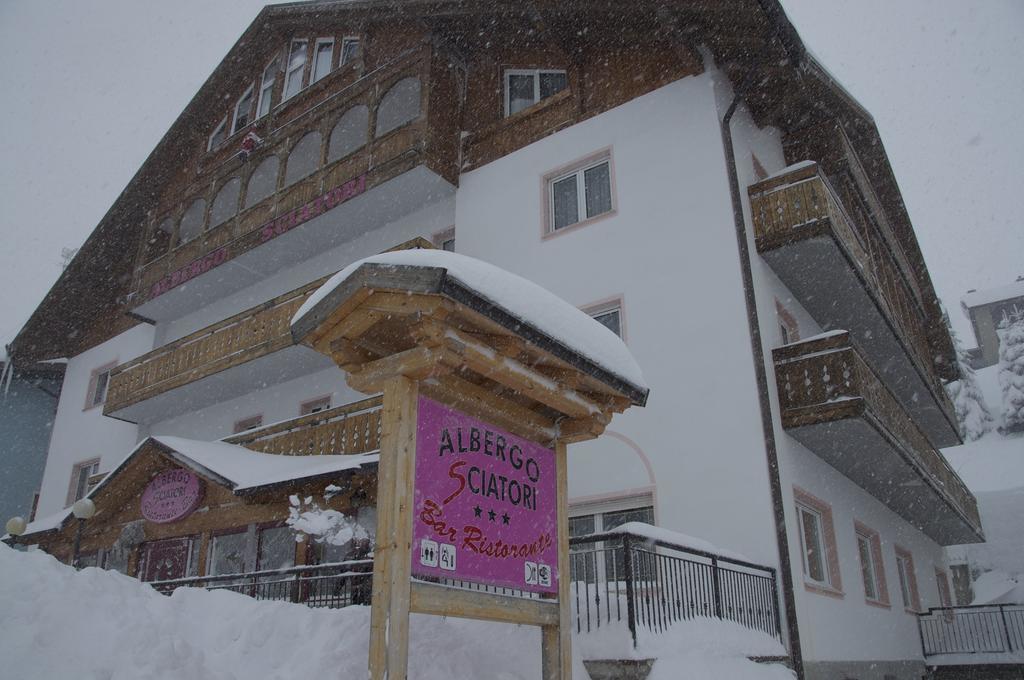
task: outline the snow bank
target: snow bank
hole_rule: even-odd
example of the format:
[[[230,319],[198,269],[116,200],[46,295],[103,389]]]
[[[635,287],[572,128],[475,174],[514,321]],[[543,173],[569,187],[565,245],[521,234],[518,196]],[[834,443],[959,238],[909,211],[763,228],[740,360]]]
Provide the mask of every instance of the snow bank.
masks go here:
[[[585,313],[534,283],[485,262],[449,251],[421,249],[390,252],[372,256],[354,262],[336,274],[307,299],[291,319],[293,325],[340,285],[362,265],[367,263],[444,268],[448,276],[473,289],[516,318],[528,323],[591,360],[609,372],[642,389],[647,387],[640,368],[620,337]]]
[[[101,680],[178,680],[185,678],[216,680],[365,677],[370,609],[359,606],[338,610],[313,610],[301,605],[257,601],[232,592],[180,589],[168,598],[127,576],[94,568],[75,571],[40,552],[20,553],[0,544],[0,652],[6,677],[35,680],[70,677]],[[704,619],[681,623],[663,635],[642,634],[638,651],[631,648],[624,627],[574,637],[574,677],[586,679],[580,652],[595,658],[659,657],[650,680],[666,680],[685,677],[743,680],[792,680],[794,674],[780,665],[758,665],[743,656],[783,654],[778,641],[730,623]],[[534,680],[540,677],[540,636],[537,628],[413,615],[410,638],[410,680]]]

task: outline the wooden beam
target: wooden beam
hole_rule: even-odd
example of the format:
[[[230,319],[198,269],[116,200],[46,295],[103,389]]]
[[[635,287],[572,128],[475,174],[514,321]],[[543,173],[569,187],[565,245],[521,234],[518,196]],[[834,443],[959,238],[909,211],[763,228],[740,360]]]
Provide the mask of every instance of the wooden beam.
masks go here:
[[[430,317],[446,314],[451,307],[451,303],[443,297],[433,295],[384,292],[378,291],[359,308],[392,316],[409,316],[417,313]]]
[[[385,318],[383,314],[360,308],[354,310],[318,337],[313,346],[319,352],[329,355],[331,342],[338,338],[355,339],[362,335],[374,325]]]
[[[606,425],[592,418],[579,418],[577,419],[564,419],[558,422],[558,426],[559,432],[558,436],[559,440],[568,443],[576,443],[597,438],[604,432]]]
[[[559,621],[558,603],[552,601],[529,599],[461,589],[423,582],[412,582],[410,606],[412,612],[436,615],[518,624],[544,626],[557,625]]]
[[[446,345],[460,356],[464,364],[472,370],[571,417],[593,416],[602,412],[599,406],[532,369],[513,359],[499,355],[494,349],[470,337],[466,334],[449,328],[447,332]]]
[[[355,390],[366,393],[372,393],[382,391],[384,383],[390,379],[399,376],[420,380],[436,374],[445,352],[426,347],[415,347],[359,366],[346,374],[346,382]]]
[[[571,631],[570,584],[567,474],[567,447],[564,441],[559,440],[555,447],[556,511],[558,550],[557,566],[558,582],[559,619],[558,623],[542,627],[542,679],[547,680],[572,680]]]

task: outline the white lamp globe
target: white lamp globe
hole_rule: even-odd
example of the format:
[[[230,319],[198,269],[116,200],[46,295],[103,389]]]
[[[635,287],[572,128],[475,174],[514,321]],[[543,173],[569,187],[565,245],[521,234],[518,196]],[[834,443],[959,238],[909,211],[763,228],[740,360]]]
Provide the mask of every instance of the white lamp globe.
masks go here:
[[[94,502],[90,499],[86,498],[82,498],[74,503],[72,507],[72,512],[76,518],[86,520],[94,516],[96,509]]]
[[[23,517],[16,516],[9,519],[6,524],[6,532],[12,536],[19,536],[23,534],[27,527],[27,523]]]

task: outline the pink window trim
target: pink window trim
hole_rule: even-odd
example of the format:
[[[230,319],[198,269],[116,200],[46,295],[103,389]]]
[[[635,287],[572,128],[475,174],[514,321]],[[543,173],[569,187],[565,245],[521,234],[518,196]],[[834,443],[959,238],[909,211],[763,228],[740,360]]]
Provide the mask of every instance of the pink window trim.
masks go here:
[[[781,323],[786,329],[789,336],[789,343],[800,341],[799,325],[794,315],[776,298],[775,301],[777,315]]]
[[[300,402],[299,409],[299,416],[312,415],[311,411],[307,410],[318,404],[319,402],[326,401],[327,405],[324,410],[331,408],[333,394],[329,393]]]
[[[858,520],[854,520],[855,533],[868,539],[874,565],[874,574],[879,596],[876,600],[865,597],[865,601],[871,605],[891,608],[891,603],[888,590],[880,536],[878,532]],[[858,545],[858,560],[860,555]]]
[[[104,399],[98,403],[92,403],[98,377],[102,373],[106,371],[110,371],[120,364],[117,358],[92,370],[89,381],[83,412],[94,408],[102,407],[106,400],[106,393],[109,393],[110,381],[109,375]]]
[[[836,537],[834,527],[832,508],[830,504],[799,487],[793,486],[793,492],[795,501],[816,511],[822,516],[822,530],[825,547],[827,568],[829,573],[830,587],[825,587],[819,584],[810,583],[805,580],[805,588],[809,591],[833,596],[844,597],[843,592]]]
[[[620,293],[609,297],[586,304],[579,309],[590,316],[607,311],[617,307],[619,313],[620,337],[625,344],[627,342],[626,317],[624,295]]]
[[[617,215],[619,206],[616,185],[616,172],[612,147],[608,146],[581,157],[575,160],[557,167],[543,174],[541,178],[541,241],[554,238]],[[608,212],[589,218],[585,218],[574,224],[557,230],[551,229],[552,219],[550,206],[551,200],[550,192],[551,181],[574,170],[598,161],[606,157],[609,165],[609,178],[611,202],[611,208]]]
[[[261,427],[263,423],[263,413],[258,413],[235,421],[233,425],[233,434],[238,434],[245,431]],[[259,419],[258,423],[250,427],[240,428],[240,426],[257,419]]]
[[[902,557],[907,562],[909,569],[907,573],[908,585],[910,592],[911,606],[905,609],[907,612],[915,614],[921,610],[921,603],[916,575],[916,569],[914,563],[913,555],[910,550],[898,544],[894,546],[895,553],[898,557]]]
[[[952,593],[948,577],[945,571],[939,567],[935,567],[935,573],[941,607],[949,607],[953,606],[952,601]]]

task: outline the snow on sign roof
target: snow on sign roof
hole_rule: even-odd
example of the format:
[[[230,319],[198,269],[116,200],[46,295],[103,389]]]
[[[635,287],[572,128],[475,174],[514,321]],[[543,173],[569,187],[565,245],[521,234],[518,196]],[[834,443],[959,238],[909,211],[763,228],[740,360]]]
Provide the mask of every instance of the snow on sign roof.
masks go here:
[[[308,322],[307,316],[330,294],[341,287],[361,266],[368,264],[424,267],[444,270],[447,278],[452,279],[487,299],[492,304],[525,324],[529,325],[627,383],[638,391],[646,393],[648,389],[641,370],[621,338],[585,313],[536,284],[488,263],[449,251],[424,249],[390,252],[368,257],[351,264],[336,274],[309,298],[292,318],[292,327]]]
[[[1024,297],[1024,279],[1022,279],[1010,284],[998,287],[975,291],[967,293],[961,298],[961,303],[965,308],[969,308],[1001,301],[1018,297]]]

